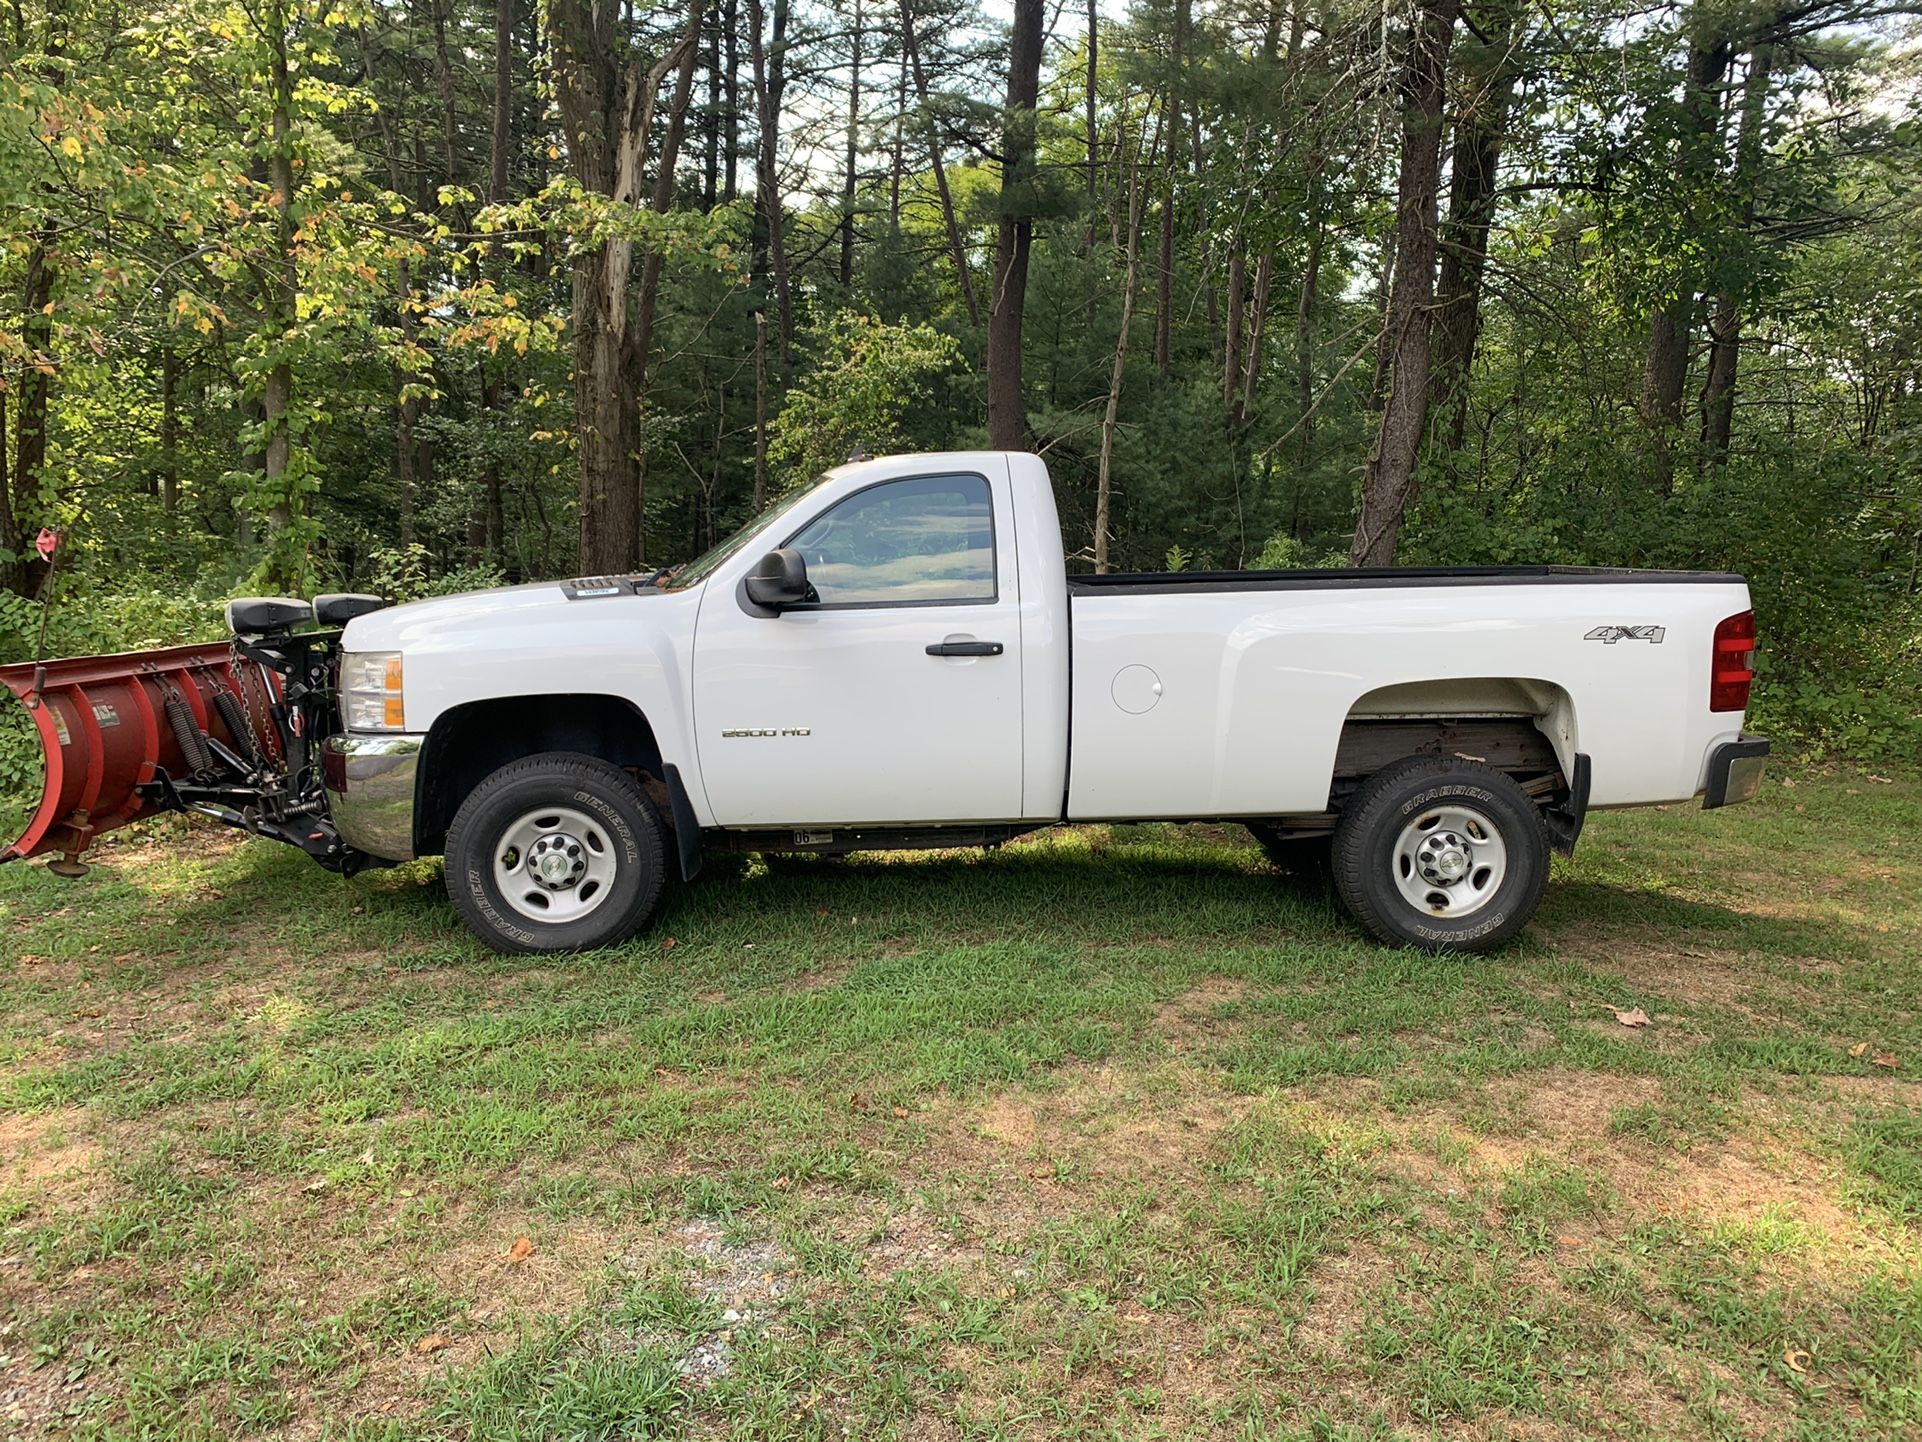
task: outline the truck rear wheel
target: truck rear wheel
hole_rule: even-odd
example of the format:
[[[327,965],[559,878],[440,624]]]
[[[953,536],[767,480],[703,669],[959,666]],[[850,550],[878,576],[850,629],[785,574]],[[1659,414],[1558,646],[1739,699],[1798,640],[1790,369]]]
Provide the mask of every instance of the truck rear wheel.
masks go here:
[[[1367,781],[1347,804],[1335,833],[1332,857],[1336,887],[1347,909],[1364,928],[1384,942],[1436,951],[1486,952],[1517,935],[1539,905],[1549,871],[1549,846],[1540,811],[1512,778],[1486,765],[1439,757],[1415,757],[1390,766]]]
[[[449,829],[446,846],[446,886],[454,905],[472,931],[492,950],[509,953],[574,952],[617,944],[634,935],[651,916],[661,893],[665,871],[663,832],[657,811],[631,775],[608,762],[585,754],[556,752],[515,761],[489,775],[467,796]]]

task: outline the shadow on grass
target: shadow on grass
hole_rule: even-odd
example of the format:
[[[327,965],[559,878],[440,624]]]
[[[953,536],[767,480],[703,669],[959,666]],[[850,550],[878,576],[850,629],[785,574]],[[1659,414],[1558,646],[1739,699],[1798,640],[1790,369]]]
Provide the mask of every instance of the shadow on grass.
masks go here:
[[[1853,955],[1871,954],[1878,940],[1869,928],[1789,916],[1769,916],[1646,888],[1613,885],[1590,880],[1572,879],[1551,883],[1534,926],[1553,940],[1579,931],[1621,940],[1689,941],[1727,950],[1752,951],[1776,955],[1831,955],[1841,950]]]

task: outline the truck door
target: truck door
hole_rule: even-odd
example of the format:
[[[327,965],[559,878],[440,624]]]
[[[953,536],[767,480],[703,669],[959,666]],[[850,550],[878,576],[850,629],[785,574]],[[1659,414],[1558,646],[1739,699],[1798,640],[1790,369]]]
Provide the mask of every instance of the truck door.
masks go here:
[[[1012,506],[1006,475],[936,474],[879,481],[796,521],[794,531],[774,543],[800,550],[819,601],[775,615],[757,614],[737,588],[713,590],[702,599],[695,640],[694,707],[702,774],[712,817],[726,827],[1015,820],[1022,814],[1021,644]]]

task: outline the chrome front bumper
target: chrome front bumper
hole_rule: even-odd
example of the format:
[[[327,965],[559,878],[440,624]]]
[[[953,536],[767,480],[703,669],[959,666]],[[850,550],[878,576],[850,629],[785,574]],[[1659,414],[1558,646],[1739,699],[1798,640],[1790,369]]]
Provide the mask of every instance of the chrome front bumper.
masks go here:
[[[387,860],[397,861],[413,859],[417,768],[425,737],[410,735],[365,735],[348,733],[327,737],[322,746],[323,776],[331,818],[343,841],[354,849]]]

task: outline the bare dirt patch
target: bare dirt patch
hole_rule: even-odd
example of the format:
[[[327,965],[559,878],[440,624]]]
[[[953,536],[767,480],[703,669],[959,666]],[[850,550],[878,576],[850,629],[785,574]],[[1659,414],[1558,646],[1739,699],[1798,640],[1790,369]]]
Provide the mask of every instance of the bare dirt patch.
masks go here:
[[[1394,1260],[1384,1248],[1370,1241],[1350,1246],[1345,1252],[1325,1259],[1308,1275],[1314,1297],[1295,1326],[1293,1340],[1317,1360],[1332,1362],[1345,1357],[1350,1350],[1346,1341],[1365,1320],[1367,1299],[1386,1286],[1394,1274]]]
[[[1258,1105],[1258,1099],[1213,1091],[1199,1074],[1177,1067],[1150,1074],[1105,1065],[1065,1068],[1053,1074],[1056,1085],[1044,1090],[1002,1092],[957,1117],[935,1148],[935,1156],[953,1165],[985,1165],[1024,1169],[1035,1175],[1127,1180],[1193,1174],[1206,1158],[1210,1139]]]
[[[78,1179],[98,1166],[101,1150],[89,1136],[88,1114],[82,1108],[65,1108],[49,1113],[0,1113],[0,1185],[34,1187]]]
[[[1247,998],[1250,988],[1245,980],[1215,976],[1163,1003],[1155,1011],[1153,1022],[1156,1033],[1165,1038],[1172,1049],[1178,1052],[1206,1042],[1217,1041],[1240,1030],[1242,1024],[1234,1017],[1224,1017],[1221,1013],[1238,1006]]]
[[[1735,951],[1664,944],[1650,940],[1571,937],[1558,941],[1558,949],[1564,958],[1621,975],[1629,988],[1638,994],[1665,998],[1685,1005],[1736,1010],[1760,1019],[1778,1020],[1795,1016],[1795,1008],[1819,999],[1840,968],[1836,962],[1811,957],[1762,961]]]

